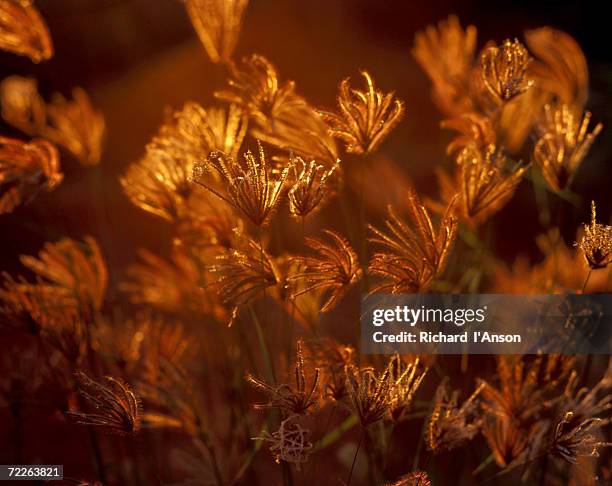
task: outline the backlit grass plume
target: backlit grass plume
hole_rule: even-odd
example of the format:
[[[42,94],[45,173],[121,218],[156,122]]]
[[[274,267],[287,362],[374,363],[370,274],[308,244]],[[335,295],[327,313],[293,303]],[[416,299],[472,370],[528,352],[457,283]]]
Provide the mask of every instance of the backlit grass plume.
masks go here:
[[[64,177],[61,171],[58,152],[54,145],[46,141],[38,139],[28,143],[15,139],[0,136],[0,214],[10,213],[18,206],[31,200],[41,191],[50,191],[60,184]]]
[[[279,201],[283,187],[288,174],[288,167],[277,172],[269,166],[263,148],[260,143],[257,157],[249,151],[245,153],[242,161],[222,152],[212,152],[205,164],[197,165],[194,169],[194,178],[195,182],[225,201],[243,217],[254,225],[259,227],[267,224]],[[217,188],[207,175],[209,169],[215,170],[219,177],[223,188]]]
[[[77,381],[79,392],[86,402],[88,407],[92,407],[92,411],[69,411],[68,413],[78,424],[91,425],[109,433],[121,435],[130,435],[138,432],[141,425],[141,404],[139,398],[128,385],[111,376],[106,376],[103,382],[95,381],[83,372],[76,372],[75,377]]]
[[[341,82],[338,98],[338,112],[320,112],[331,127],[328,133],[346,143],[346,152],[360,154],[369,154],[373,152],[401,119],[404,112],[404,103],[394,97],[394,93],[385,94],[377,90],[371,75],[365,71],[361,72],[366,84],[366,89],[361,91],[350,86],[350,79],[347,78]]]
[[[434,278],[443,270],[456,235],[457,221],[454,215],[455,207],[455,199],[452,200],[441,219],[438,229],[436,230],[428,212],[421,202],[417,194],[411,189],[407,195],[409,223],[401,219],[393,208],[389,207],[387,220],[385,224],[386,231],[370,226],[372,244],[380,247],[379,251],[373,254],[369,266],[369,272],[384,279],[372,292],[390,292],[395,294],[405,292],[415,292],[425,290]]]
[[[319,289],[328,290],[328,298],[321,308],[321,312],[326,312],[334,308],[348,291],[350,287],[361,279],[362,273],[357,255],[346,239],[334,231],[325,230],[324,233],[329,241],[307,237],[306,243],[317,255],[303,257],[304,271],[290,276],[288,280],[304,280],[305,287],[291,296],[295,298],[302,294],[315,291]]]
[[[37,63],[50,59],[54,53],[53,44],[46,24],[31,0],[5,0],[0,3],[0,49],[28,57],[32,62]]]

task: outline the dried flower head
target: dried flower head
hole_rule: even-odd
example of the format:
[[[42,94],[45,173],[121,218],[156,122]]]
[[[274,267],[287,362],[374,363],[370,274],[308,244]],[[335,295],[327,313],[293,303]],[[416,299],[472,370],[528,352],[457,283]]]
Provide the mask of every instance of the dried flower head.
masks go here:
[[[530,76],[534,78],[536,87],[548,93],[550,97],[549,102],[554,101],[567,105],[575,116],[582,112],[587,101],[589,78],[587,61],[583,52],[575,39],[565,32],[549,27],[543,27],[525,32],[525,39],[528,47],[535,59],[529,66]]]
[[[281,84],[276,69],[265,57],[255,54],[243,60],[241,68],[235,70],[233,77],[228,81],[229,89],[215,93],[216,98],[241,106],[258,124],[265,126],[272,120],[284,120],[285,116],[296,106],[301,106],[304,102],[303,98],[295,93],[295,84],[292,80]]]
[[[593,417],[605,414],[608,410],[612,409],[612,358],[609,358],[609,363],[608,368],[602,379],[598,383],[593,386],[577,388],[581,379],[579,373],[573,370],[565,388],[563,402],[561,406],[564,410],[570,410],[574,413],[572,422],[576,420],[584,420]]]
[[[516,39],[512,42],[507,38],[500,47],[492,46],[485,49],[481,56],[481,71],[482,81],[494,99],[501,103],[505,102],[525,92],[533,85],[533,81],[527,79],[527,71],[530,59],[527,49]]]
[[[170,261],[165,260],[145,250],[139,252],[142,262],[129,266],[126,273],[128,277],[127,281],[121,284],[120,289],[127,294],[131,302],[137,304],[145,304],[166,312],[204,314],[212,313],[214,309],[213,298],[205,287],[206,283],[205,276],[199,267],[197,260],[193,258],[181,248],[176,248],[172,253]]]
[[[72,93],[73,99],[68,100],[59,94],[55,94],[51,102],[47,104],[47,127],[40,135],[62,146],[76,157],[82,165],[96,165],[100,162],[105,132],[105,122],[103,114],[98,110],[94,108],[88,95],[82,88],[75,88]]]
[[[472,110],[472,103],[469,96],[470,76],[473,68],[476,45],[477,31],[472,24],[463,30],[456,16],[452,15],[438,23],[437,27],[432,25],[428,26],[425,31],[416,33],[412,54],[421,67],[425,71],[432,83],[432,96],[439,109],[448,116],[455,117]]]
[[[482,386],[481,395],[484,400],[483,408],[493,415],[506,417],[522,425],[537,421],[538,414],[551,404],[550,400],[557,394],[558,390],[568,380],[575,359],[571,356],[552,355],[540,356],[529,362],[525,356],[497,356],[497,368],[500,384],[497,388],[483,380],[479,381]]]
[[[45,103],[39,94],[35,80],[12,76],[3,80],[0,90],[2,105],[2,116],[6,122],[30,135],[43,137],[65,148],[84,165],[97,165],[100,161],[105,132],[105,121],[102,113],[94,108],[88,95],[82,88],[74,88],[73,93],[73,100],[68,100],[56,92],[50,103]]]
[[[216,63],[220,61],[226,62],[230,61],[240,33],[243,15],[249,0],[185,0],[185,6],[193,26],[212,62]]]
[[[467,147],[474,144],[479,147],[484,147],[496,143],[496,133],[491,122],[490,118],[472,112],[462,114],[462,115],[456,118],[445,120],[441,122],[441,128],[450,129],[458,132],[457,136],[449,143],[446,150],[447,154],[454,154],[459,153]]]
[[[214,285],[222,304],[233,306],[230,326],[237,314],[239,307],[248,304],[256,298],[267,288],[277,285],[280,280],[279,272],[273,260],[263,249],[259,244],[249,238],[244,249],[237,249],[229,250],[217,257],[218,263],[210,267],[210,271],[218,277]]]
[[[336,170],[340,162],[339,160],[327,171],[323,165],[317,164],[315,160],[311,160],[310,163],[306,163],[301,157],[290,157],[290,167],[293,173],[293,184],[288,193],[289,207],[292,215],[303,218],[309,215],[315,214],[331,196],[332,188],[329,180]]]
[[[243,60],[241,68],[235,68],[227,90],[214,93],[217,98],[239,105],[249,114],[255,126],[250,133],[256,138],[279,148],[296,154],[307,159],[313,159],[323,162],[329,167],[333,165],[337,159],[337,149],[334,139],[328,133],[328,127],[324,120],[308,103],[304,98],[296,93],[294,81],[281,82],[276,69],[267,59],[259,55],[253,55]]]
[[[63,175],[60,170],[59,156],[56,148],[49,142],[42,140],[34,140],[28,143],[15,139],[0,136],[0,214],[13,212],[16,206],[27,202],[37,194],[39,190],[52,191],[63,179]]]
[[[347,393],[345,368],[348,366],[354,366],[355,350],[352,346],[340,344],[329,338],[322,338],[316,341],[308,343],[310,358],[316,368],[321,370],[321,380],[325,385],[325,396],[340,401],[347,397]]]
[[[456,159],[457,165],[454,182],[446,173],[438,172],[439,182],[441,187],[442,199],[448,200],[458,193],[459,197],[457,208],[458,215],[474,226],[486,221],[492,214],[498,211],[509,201],[527,168],[518,162],[512,167],[507,167],[508,163],[504,154],[492,144],[481,148],[472,144],[467,146],[458,154]]]
[[[297,422],[292,422],[295,417],[291,416],[281,422],[279,429],[271,434],[267,433],[262,437],[255,438],[255,440],[263,440],[273,443],[269,449],[278,464],[281,460],[295,465],[296,469],[300,470],[302,464],[306,462],[313,447],[312,443],[308,439],[309,431],[303,428]]]
[[[535,457],[542,441],[542,433],[546,428],[537,423],[524,427],[519,427],[516,421],[505,416],[488,416],[482,425],[482,433],[486,440],[495,461],[501,468],[511,467],[528,461],[530,457]]]
[[[0,49],[29,57],[32,62],[37,63],[51,58],[54,52],[51,38],[47,27],[43,19],[31,0],[5,0],[0,3]]]
[[[38,84],[36,79],[23,77],[14,75],[3,79],[0,85],[0,101],[2,112],[2,118],[9,124],[32,137],[43,133],[47,122],[46,105],[38,91]]]
[[[481,420],[477,415],[477,407],[476,400],[485,384],[480,384],[468,399],[459,406],[459,390],[455,390],[449,396],[448,385],[446,378],[439,386],[435,394],[433,410],[428,422],[428,427],[426,439],[428,448],[435,453],[451,450],[461,446],[473,439],[480,429]]]
[[[244,227],[243,222],[228,205],[211,193],[199,191],[190,197],[176,224],[175,231],[174,245],[190,249],[202,256],[202,252],[209,254],[214,250],[225,249],[235,247],[237,236],[243,233]]]
[[[566,426],[572,421],[573,416],[573,412],[567,412],[563,418],[557,423],[551,446],[551,453],[559,456],[568,462],[573,464],[577,464],[580,457],[599,457],[599,449],[606,447],[612,447],[612,443],[603,441],[597,438],[591,431],[608,423],[607,421],[599,418],[588,418],[568,430]]]
[[[386,222],[387,233],[370,226],[373,237],[369,238],[372,243],[380,245],[383,249],[372,256],[368,271],[385,279],[373,292],[388,292],[395,293],[423,291],[429,284],[444,268],[456,235],[457,221],[453,214],[455,203],[455,198],[449,204],[440,222],[438,230],[435,230],[428,212],[413,189],[408,191],[408,205],[410,226],[400,219],[392,208],[388,207],[389,217]]]
[[[394,98],[394,93],[384,94],[376,89],[370,74],[365,71],[361,72],[366,82],[366,91],[360,91],[350,87],[350,78],[344,79],[340,85],[340,92],[338,98],[338,113],[320,112],[325,120],[329,123],[331,135],[345,142],[347,152],[361,154],[369,154],[375,151],[378,146],[397,124],[400,120],[404,111],[403,102]]]
[[[346,383],[346,387],[348,391],[349,403],[349,407],[356,415],[362,427],[366,427],[382,419],[389,414],[392,396],[391,398],[392,381],[389,378],[390,371],[388,367],[382,373],[378,374],[371,368],[363,368],[359,369],[352,366],[345,367]]]
[[[193,190],[192,180],[194,167],[216,150],[222,150],[233,156],[237,154],[247,129],[247,120],[241,109],[232,105],[227,111],[216,108],[205,109],[196,103],[190,102],[172,115],[172,119],[161,126],[157,134],[147,146],[145,156],[138,162],[131,164],[121,181],[124,190],[133,203],[147,211],[174,222],[192,216],[189,206],[199,206],[199,201],[192,202]]]
[[[331,243],[318,239],[306,237],[306,245],[316,252],[316,256],[303,257],[304,271],[291,276],[288,280],[306,280],[306,286],[291,296],[295,298],[302,294],[322,289],[330,290],[328,299],[322,307],[320,312],[326,312],[334,308],[349,290],[352,285],[360,280],[362,273],[356,253],[346,240],[336,232],[329,230],[324,230],[324,234],[330,239]]]
[[[204,108],[195,102],[188,102],[179,110],[173,113],[171,120],[162,125],[157,134],[147,147],[147,157],[167,157],[175,160],[190,170],[214,151],[221,151],[233,157],[237,156],[247,130],[248,123],[246,113],[236,105],[230,105],[227,110],[215,107]]]
[[[40,252],[38,258],[24,255],[20,257],[22,264],[36,274],[36,280],[33,284],[22,279],[15,281],[6,279],[6,296],[24,294],[28,296],[37,295],[47,302],[48,308],[63,306],[78,309],[80,315],[89,316],[92,312],[100,309],[104,299],[108,277],[106,265],[97,242],[92,237],[86,237],[83,243],[68,238],[64,238],[54,243],[46,243]]]
[[[408,474],[402,476],[395,481],[391,483],[387,483],[386,486],[431,486],[431,483],[429,479],[428,474],[424,471],[415,471]]]
[[[391,417],[394,421],[399,422],[403,420],[410,409],[416,392],[419,388],[429,369],[421,367],[419,358],[411,360],[404,360],[399,354],[395,354],[391,358],[388,365],[389,377],[391,384],[389,394],[390,400],[390,404],[389,408]]]
[[[229,155],[222,152],[212,152],[205,163],[194,166],[194,181],[199,184],[226,202],[256,226],[264,226],[268,221],[278,203],[289,168],[284,168],[278,173],[274,170],[269,168],[263,148],[259,143],[259,155],[258,159],[248,150],[244,155],[244,163],[240,162]],[[207,178],[207,169],[210,165],[218,174],[224,187],[223,191],[217,188]]]
[[[591,269],[598,269],[607,267],[612,261],[612,226],[601,224],[596,222],[596,206],[594,200],[591,203],[591,221],[590,225],[584,225],[584,234],[581,241],[576,245],[581,249],[588,264]]]
[[[249,374],[245,379],[253,386],[267,395],[270,401],[263,405],[256,405],[255,408],[259,409],[272,407],[280,409],[283,414],[290,416],[304,414],[310,411],[310,409],[316,405],[318,398],[317,393],[320,374],[320,370],[316,367],[313,372],[311,384],[307,385],[305,366],[302,348],[303,343],[300,339],[297,343],[294,372],[295,384],[294,386],[285,383],[275,386],[269,384]]]
[[[534,147],[533,154],[533,159],[540,169],[545,179],[554,190],[561,191],[570,184],[576,172],[589,150],[596,136],[601,132],[603,125],[599,122],[589,134],[588,129],[591,116],[590,112],[585,112],[584,117],[575,116],[567,105],[562,105],[558,110],[546,104],[544,121],[539,128],[540,136]]]
[[[84,373],[77,370],[75,375],[80,394],[92,408],[93,412],[71,411],[67,412],[78,424],[91,425],[113,434],[124,435],[136,434],[140,430],[142,412],[140,400],[128,385],[110,376],[105,376],[105,383],[95,381]]]

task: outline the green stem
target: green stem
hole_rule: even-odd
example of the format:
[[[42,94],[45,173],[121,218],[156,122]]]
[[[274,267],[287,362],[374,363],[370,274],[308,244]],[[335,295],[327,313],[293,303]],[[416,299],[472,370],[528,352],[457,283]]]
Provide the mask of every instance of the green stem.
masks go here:
[[[353,428],[357,423],[357,415],[350,415],[337,427],[328,433],[318,441],[314,445],[313,451],[318,451],[323,449],[329,446],[335,442],[343,436],[345,432]]]

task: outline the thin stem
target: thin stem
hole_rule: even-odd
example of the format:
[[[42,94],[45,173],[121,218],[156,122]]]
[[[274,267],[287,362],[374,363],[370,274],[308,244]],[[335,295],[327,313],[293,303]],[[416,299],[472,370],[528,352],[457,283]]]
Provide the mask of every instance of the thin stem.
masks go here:
[[[249,309],[256,331],[258,338],[261,353],[262,353],[268,376],[267,379],[272,383],[276,383],[276,381],[272,359],[265,338],[264,334],[259,321],[252,307],[249,305]]]
[[[350,486],[351,481],[358,454],[360,449],[361,444],[363,440],[365,434],[365,430],[363,428],[362,430],[358,444],[355,453],[352,463],[347,482],[347,486]]]
[[[361,162],[360,201],[360,220],[359,224],[360,228],[360,257],[362,264],[363,272],[363,281],[364,293],[367,293],[368,287],[368,283],[367,268],[368,264],[367,257],[367,235],[366,212],[366,190],[365,186],[367,158],[362,158]]]
[[[592,272],[592,269],[590,268],[587,275],[586,279],[582,288],[582,294],[584,294]]]

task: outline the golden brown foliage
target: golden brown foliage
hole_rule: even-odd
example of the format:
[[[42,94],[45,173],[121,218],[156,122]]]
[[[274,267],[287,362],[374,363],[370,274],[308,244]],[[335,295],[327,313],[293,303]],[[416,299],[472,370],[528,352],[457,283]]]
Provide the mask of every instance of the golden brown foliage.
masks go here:
[[[371,75],[365,71],[360,72],[366,81],[366,91],[361,91],[350,87],[350,78],[344,79],[340,85],[340,92],[337,99],[338,103],[338,112],[320,112],[330,126],[329,133],[346,143],[346,152],[360,154],[369,154],[375,151],[382,141],[400,121],[404,111],[403,102],[394,98],[394,93],[384,94],[376,89]]]
[[[18,205],[29,202],[40,190],[51,191],[64,179],[60,169],[59,158],[57,150],[53,144],[43,140],[34,140],[28,143],[15,139],[0,136],[0,215],[12,212]]]
[[[417,194],[411,189],[407,194],[410,225],[401,220],[393,208],[389,207],[389,218],[386,222],[387,233],[370,226],[373,235],[369,240],[374,244],[380,245],[383,249],[372,256],[368,272],[386,279],[372,291],[395,293],[425,291],[433,278],[443,271],[456,235],[457,221],[454,215],[455,200],[450,201],[436,232],[428,212],[421,202]]]
[[[248,0],[185,0],[185,6],[194,28],[212,62],[229,62],[237,43],[241,28],[244,12],[248,4]]]
[[[51,38],[47,27],[43,19],[31,0],[5,0],[0,3],[0,49],[29,57],[32,62],[37,63],[51,58],[54,52]]]

